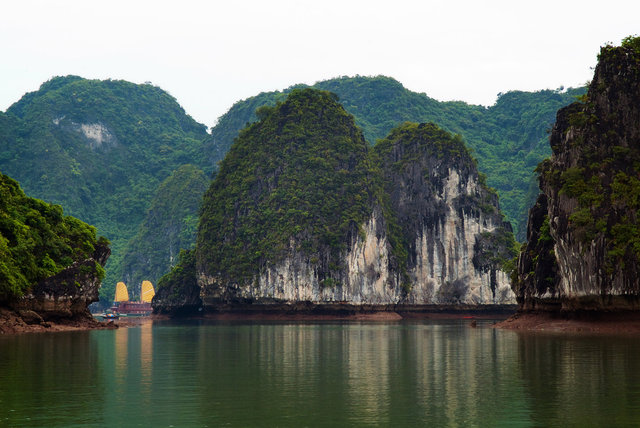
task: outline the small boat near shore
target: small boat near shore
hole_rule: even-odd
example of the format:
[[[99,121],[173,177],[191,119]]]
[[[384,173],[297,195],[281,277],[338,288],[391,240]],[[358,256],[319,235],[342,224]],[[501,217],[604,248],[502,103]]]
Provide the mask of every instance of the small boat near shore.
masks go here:
[[[96,314],[94,315],[95,317],[100,319],[103,321],[112,321],[117,320],[119,319],[119,315],[115,313],[110,312],[106,312],[101,314]]]

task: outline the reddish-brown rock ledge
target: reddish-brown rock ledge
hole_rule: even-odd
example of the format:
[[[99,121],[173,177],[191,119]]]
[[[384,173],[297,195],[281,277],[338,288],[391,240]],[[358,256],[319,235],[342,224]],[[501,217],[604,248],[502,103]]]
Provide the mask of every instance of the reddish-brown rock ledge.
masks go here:
[[[100,329],[111,329],[119,327],[112,322],[102,322],[98,321],[89,314],[83,315],[77,315],[73,317],[46,321],[37,313],[31,310],[24,310],[16,311],[5,308],[0,308],[0,334],[17,334],[26,333],[49,332]]]
[[[611,334],[640,334],[640,314],[636,312],[624,312],[592,313],[588,312],[566,313],[540,312],[518,312],[509,318],[494,325],[494,327],[502,329],[553,332]]]

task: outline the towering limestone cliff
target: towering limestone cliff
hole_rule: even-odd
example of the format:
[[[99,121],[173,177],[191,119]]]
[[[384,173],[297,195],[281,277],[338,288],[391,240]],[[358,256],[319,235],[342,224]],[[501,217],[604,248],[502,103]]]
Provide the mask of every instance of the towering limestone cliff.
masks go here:
[[[203,201],[195,254],[185,254],[184,262],[165,278],[153,304],[157,311],[175,311],[175,298],[185,290],[193,297],[181,303],[195,308],[200,303],[192,291],[197,288],[205,309],[247,305],[349,304],[356,306],[379,305],[469,304],[474,305],[515,303],[502,264],[513,255],[514,238],[498,209],[497,196],[486,187],[460,137],[454,137],[432,124],[404,124],[371,150],[351,117],[331,93],[310,89],[294,90],[284,102],[258,110],[259,121],[246,127],[235,141]],[[193,270],[195,281],[188,277]]]
[[[410,291],[401,301],[413,303],[464,303],[468,304],[511,303],[514,297],[504,269],[515,254],[515,243],[510,225],[504,221],[500,212],[496,193],[486,186],[484,177],[478,174],[475,162],[459,136],[454,137],[432,124],[404,124],[375,146],[375,150],[379,157],[386,182],[386,193],[390,198],[392,212],[400,229],[408,253],[407,268]]]
[[[204,301],[211,304],[218,300],[273,299],[289,301],[318,299],[313,297],[322,290],[326,295],[344,287],[336,285],[346,283],[344,253],[369,215],[376,191],[368,184],[376,173],[368,157],[368,146],[352,118],[330,93],[307,89],[294,91],[285,102],[275,107],[264,107],[257,111],[261,120],[243,130],[220,166],[220,171],[204,198],[196,249],[196,265]]]
[[[626,38],[620,47],[606,46],[601,49],[594,77],[583,100],[560,110],[550,140],[553,156],[539,165],[541,194],[529,217],[528,242],[519,258],[517,274],[513,286],[523,310],[548,310],[555,311],[640,309],[640,231],[638,214],[640,207],[640,38]]]
[[[525,240],[527,210],[534,203],[538,190],[533,170],[538,163],[550,155],[548,132],[553,123],[557,110],[569,104],[585,92],[585,88],[548,90],[534,92],[512,91],[499,95],[495,104],[489,107],[470,105],[460,101],[442,102],[404,88],[401,83],[389,77],[345,76],[315,83],[314,88],[338,94],[341,104],[354,116],[356,125],[362,129],[366,140],[372,144],[388,135],[391,129],[406,121],[415,122],[434,122],[447,131],[461,135],[478,160],[479,169],[487,175],[487,183],[500,194],[501,208],[513,226],[520,240]],[[258,107],[283,101],[289,92],[305,85],[296,85],[282,91],[267,92],[236,102],[211,130],[206,152],[213,164],[222,159],[238,133],[246,124],[257,120],[255,112]]]

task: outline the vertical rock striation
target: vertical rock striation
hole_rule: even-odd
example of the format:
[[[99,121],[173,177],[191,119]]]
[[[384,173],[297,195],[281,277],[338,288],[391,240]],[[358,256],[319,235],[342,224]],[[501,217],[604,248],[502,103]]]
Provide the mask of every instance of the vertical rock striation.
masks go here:
[[[433,124],[403,124],[371,150],[353,121],[331,93],[307,89],[293,91],[285,102],[258,111],[259,120],[240,133],[203,201],[194,261],[195,283],[183,275],[191,269],[180,265],[162,281],[165,288],[154,301],[155,311],[176,312],[175,296],[197,284],[203,306],[209,310],[250,305],[287,308],[341,305],[359,307],[401,305],[485,305],[516,303],[504,270],[505,263],[515,255],[513,234],[499,210],[497,194],[487,188],[461,138],[445,132]],[[190,297],[190,305],[198,302]]]
[[[502,267],[514,256],[514,242],[510,225],[503,220],[496,193],[487,187],[473,160],[460,137],[451,135],[432,124],[405,124],[393,130],[389,136],[375,147],[381,163],[386,184],[385,189],[390,201],[390,207],[400,228],[402,239],[407,249],[407,293],[402,302],[416,304],[506,304],[515,302],[509,280]]]
[[[517,274],[513,286],[523,310],[581,311],[585,310],[610,311],[640,308],[640,232],[638,214],[640,207],[640,38],[626,38],[620,47],[604,46],[599,55],[599,61],[587,94],[582,100],[560,110],[550,138],[553,156],[539,165],[541,194],[529,217],[528,243],[519,257]]]

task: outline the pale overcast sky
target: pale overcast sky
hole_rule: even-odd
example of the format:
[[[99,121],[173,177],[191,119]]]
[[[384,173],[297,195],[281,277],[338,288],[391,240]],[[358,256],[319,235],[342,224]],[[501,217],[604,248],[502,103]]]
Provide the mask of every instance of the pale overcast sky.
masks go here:
[[[235,102],[263,91],[282,89],[297,83],[311,83],[344,75],[385,75],[393,77],[409,89],[440,100],[457,100],[486,105],[494,104],[498,92],[580,86],[591,78],[599,47],[609,41],[618,44],[623,37],[640,33],[640,0],[579,1],[457,0],[418,1],[400,0],[317,0],[312,2],[287,0],[162,1],[110,0],[5,0],[0,8],[0,107],[2,111],[53,76],[72,74],[94,79],[123,79],[138,83],[149,81],[172,94],[193,118],[211,127]]]

